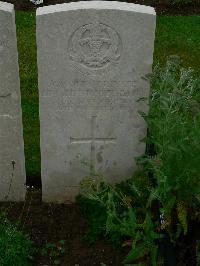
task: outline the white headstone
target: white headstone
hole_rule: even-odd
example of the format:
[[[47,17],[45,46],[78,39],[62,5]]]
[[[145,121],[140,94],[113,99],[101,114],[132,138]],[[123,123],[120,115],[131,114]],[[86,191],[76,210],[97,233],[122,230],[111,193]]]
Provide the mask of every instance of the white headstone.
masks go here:
[[[79,183],[82,178],[93,172],[102,173],[110,182],[118,182],[130,177],[137,168],[134,158],[144,153],[145,149],[145,144],[139,141],[146,136],[146,124],[137,111],[147,112],[148,108],[146,104],[136,101],[142,97],[149,97],[149,82],[144,79],[145,75],[151,72],[156,17],[154,9],[150,7],[118,2],[94,1],[86,1],[39,8],[37,12],[37,35],[40,105],[41,139],[42,172],[43,192],[43,201],[51,201],[64,202],[68,200],[72,200],[79,190]]]
[[[25,197],[25,183],[26,179],[25,174],[24,148],[23,141],[22,126],[21,103],[19,79],[18,58],[16,36],[15,17],[13,5],[8,3],[0,2],[0,201],[23,201]]]

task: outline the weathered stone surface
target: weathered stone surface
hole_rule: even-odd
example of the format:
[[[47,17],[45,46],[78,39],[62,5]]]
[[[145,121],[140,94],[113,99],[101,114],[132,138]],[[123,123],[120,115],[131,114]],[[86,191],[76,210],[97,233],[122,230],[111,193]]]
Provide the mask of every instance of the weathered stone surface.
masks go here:
[[[38,8],[37,13],[37,37],[40,101],[41,141],[43,200],[62,202],[73,199],[78,192],[80,179],[92,172],[103,173],[110,182],[117,182],[129,177],[137,168],[134,158],[144,153],[146,144],[139,142],[146,136],[146,124],[137,111],[147,112],[148,108],[144,103],[136,101],[142,97],[149,97],[149,84],[143,77],[151,71],[156,16],[153,8],[144,6],[117,2],[93,1],[91,2],[81,2]]]
[[[1,2],[0,3],[0,201],[22,201],[25,197],[25,171],[24,152],[22,130],[21,103],[19,80],[18,60],[16,36],[15,17],[13,5]]]

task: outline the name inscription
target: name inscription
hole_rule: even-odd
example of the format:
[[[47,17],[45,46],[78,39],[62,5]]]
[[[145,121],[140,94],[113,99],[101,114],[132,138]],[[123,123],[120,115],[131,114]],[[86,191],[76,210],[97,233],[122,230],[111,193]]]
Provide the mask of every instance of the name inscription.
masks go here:
[[[71,87],[72,88],[64,88],[60,86],[54,86],[53,91],[49,91],[47,96],[53,96],[58,98],[57,104],[58,110],[83,109],[95,109],[110,110],[122,108],[128,108],[133,104],[136,86],[134,81],[75,81]],[[58,93],[58,95],[55,95],[56,90]]]

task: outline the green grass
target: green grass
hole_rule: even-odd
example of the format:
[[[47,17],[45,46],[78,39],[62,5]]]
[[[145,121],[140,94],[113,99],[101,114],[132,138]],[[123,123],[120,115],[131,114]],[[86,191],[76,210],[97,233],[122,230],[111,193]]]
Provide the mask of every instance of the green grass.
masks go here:
[[[157,63],[158,61],[165,64],[167,56],[172,55],[178,55],[181,59],[185,66],[194,68],[195,70],[200,71],[199,55],[200,53],[200,16],[157,16],[157,24],[155,45],[154,62]]]
[[[20,12],[16,12],[16,19],[18,40],[19,60],[21,83],[22,102],[23,116],[24,132],[25,152],[26,160],[27,182],[35,182],[39,181],[40,171],[40,159],[39,136],[39,114],[38,97],[37,74],[36,44],[35,27],[35,13]]]
[[[23,115],[24,131],[26,166],[28,181],[33,181],[33,179],[36,183],[40,174],[40,160],[39,137],[38,101],[37,74],[36,55],[35,32],[35,14],[31,12],[26,12],[18,11],[16,13],[16,17],[18,40],[19,59],[21,80],[22,103]],[[160,62],[165,63],[168,55],[177,55],[183,60],[183,65],[193,67],[196,71],[200,71],[199,57],[200,51],[200,16],[157,16],[157,23],[154,58],[154,63]]]

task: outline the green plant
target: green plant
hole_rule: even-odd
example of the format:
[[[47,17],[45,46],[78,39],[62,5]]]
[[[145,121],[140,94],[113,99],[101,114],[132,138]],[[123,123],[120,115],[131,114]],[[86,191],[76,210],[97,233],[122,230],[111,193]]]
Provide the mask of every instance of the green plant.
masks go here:
[[[42,255],[47,256],[50,258],[50,262],[54,265],[60,265],[61,263],[60,256],[64,254],[65,252],[65,247],[64,249],[65,241],[66,240],[61,240],[56,243],[47,243],[43,249],[42,250]]]
[[[90,243],[93,243],[99,238],[106,235],[105,229],[106,217],[106,211],[105,207],[98,203],[99,202],[94,201],[82,196],[83,195],[78,195],[76,199],[76,200],[80,207],[81,211],[83,215],[87,219],[88,223],[88,229],[86,234],[85,235],[84,240],[85,240]]]
[[[200,96],[199,80],[195,75],[191,69],[182,68],[178,58],[171,57],[164,68],[156,66],[151,77],[151,84],[150,111],[148,115],[141,114],[147,122],[149,132],[146,140],[148,151],[145,155],[137,159],[139,165],[142,166],[143,171],[137,173],[129,180],[119,185],[113,186],[107,183],[103,176],[95,175],[86,178],[81,184],[81,191],[82,195],[91,201],[97,202],[97,208],[101,205],[107,215],[102,224],[104,231],[109,238],[117,239],[126,246],[130,246],[130,251],[125,260],[125,263],[136,263],[141,266],[144,260],[146,264],[159,265],[158,248],[158,241],[162,236],[163,229],[168,232],[173,243],[177,244],[181,236],[187,234],[188,228],[191,221],[195,221],[199,220],[200,200]]]
[[[151,79],[151,88],[150,111],[147,117],[144,113],[144,117],[148,123],[149,133],[147,140],[147,145],[154,147],[155,156],[153,158],[146,155],[139,159],[138,161],[148,173],[152,173],[155,179],[156,186],[152,189],[148,204],[150,205],[153,200],[159,200],[161,211],[165,218],[165,228],[169,233],[173,242],[179,237],[181,233],[186,234],[189,222],[189,220],[195,220],[199,216],[200,198],[200,103],[200,85],[199,80],[191,69],[186,69],[181,67],[179,58],[174,57],[169,60],[165,68],[155,67],[153,75]]]
[[[7,219],[2,213],[0,216],[0,265],[3,266],[17,266],[21,265],[26,266],[31,265],[31,260],[32,256],[35,251],[33,244],[29,237],[22,232],[14,225],[10,222]]]
[[[106,236],[110,238],[113,242],[116,241],[125,245],[131,246],[131,249],[124,262],[129,263],[139,259],[146,257],[146,259],[150,258],[152,265],[156,265],[157,253],[157,249],[156,240],[160,237],[156,231],[159,224],[157,224],[151,212],[147,209],[145,205],[149,192],[143,188],[151,186],[149,178],[142,175],[143,173],[138,172],[134,177],[128,181],[114,187],[106,182],[102,176],[96,175],[92,177],[88,177],[83,180],[81,184],[81,194],[90,200],[96,202],[105,209],[107,215],[102,227],[104,226]]]

